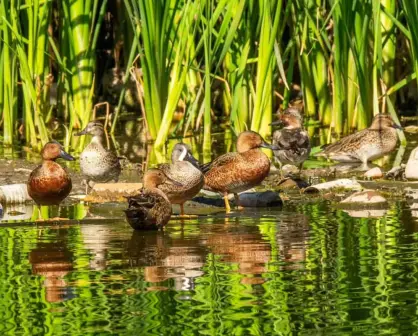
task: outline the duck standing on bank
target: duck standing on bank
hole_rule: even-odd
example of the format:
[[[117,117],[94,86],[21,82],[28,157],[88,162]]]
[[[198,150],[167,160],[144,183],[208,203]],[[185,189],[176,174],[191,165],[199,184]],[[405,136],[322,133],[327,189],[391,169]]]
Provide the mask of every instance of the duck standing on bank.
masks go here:
[[[42,164],[40,165],[31,172],[27,185],[29,195],[35,202],[38,206],[45,205],[58,205],[68,196],[72,189],[72,185],[71,178],[66,169],[54,161],[59,158],[70,161],[76,160],[70,154],[66,153],[60,143],[55,141],[51,141],[44,146],[41,152],[42,160]]]
[[[105,135],[103,126],[100,122],[92,121],[87,124],[85,129],[75,134],[75,136],[85,135],[89,134],[93,136],[90,143],[84,149],[80,156],[80,165],[81,171],[85,178],[84,182],[86,185],[86,195],[89,187],[92,188],[96,182],[105,183],[111,181],[118,182],[119,176],[121,172],[121,167],[119,159],[115,153],[104,147]]]
[[[291,107],[280,113],[278,121],[271,123],[271,125],[283,125],[283,128],[274,132],[273,137],[272,144],[278,147],[278,149],[273,151],[275,159],[279,162],[280,168],[285,164],[289,164],[297,166],[301,169],[303,165],[303,163],[309,156],[311,149],[310,141],[308,133],[302,128],[302,117],[298,109],[293,107]]]
[[[127,220],[133,229],[138,230],[160,229],[164,227],[170,219],[172,212],[172,206],[166,194],[158,188],[163,184],[167,184],[171,183],[177,186],[181,186],[178,182],[171,180],[162,170],[154,168],[155,169],[149,169],[144,175],[143,189],[141,190],[139,194],[128,198],[128,208],[125,212]]]
[[[204,184],[204,176],[199,167],[199,163],[193,156],[188,145],[181,143],[179,143],[174,146],[171,157],[172,163],[170,164],[162,164],[158,165],[158,169],[162,170],[166,176],[171,177],[169,183],[161,183],[158,188],[165,193],[172,204],[179,204],[181,209],[181,217],[191,217],[184,214],[184,204],[187,200],[191,200],[202,188]],[[176,185],[170,182],[175,180],[180,185]]]
[[[204,189],[221,193],[224,197],[226,212],[228,213],[231,211],[228,199],[228,194],[233,192],[237,205],[239,205],[239,200],[238,193],[247,190],[260,184],[267,176],[270,170],[270,161],[266,154],[261,151],[261,147],[274,150],[278,148],[265,142],[263,138],[258,133],[251,131],[246,131],[239,134],[237,141],[237,152],[227,153],[218,157],[212,162],[202,165],[201,169],[205,175],[205,182]]]
[[[403,129],[394,122],[390,115],[386,114],[377,114],[374,118],[370,127],[345,137],[335,143],[323,146],[323,151],[314,156],[322,156],[336,161],[349,163],[356,162],[361,162],[363,167],[367,168],[367,162],[375,160],[388,154],[396,148],[397,140],[397,134],[396,129]]]

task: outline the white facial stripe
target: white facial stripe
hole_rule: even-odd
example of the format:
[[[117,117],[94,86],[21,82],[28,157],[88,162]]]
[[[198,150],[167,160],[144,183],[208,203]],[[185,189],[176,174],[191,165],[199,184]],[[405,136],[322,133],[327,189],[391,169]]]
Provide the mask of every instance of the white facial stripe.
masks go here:
[[[185,147],[183,147],[183,150],[179,158],[179,161],[183,161],[185,158],[187,154],[187,148]]]

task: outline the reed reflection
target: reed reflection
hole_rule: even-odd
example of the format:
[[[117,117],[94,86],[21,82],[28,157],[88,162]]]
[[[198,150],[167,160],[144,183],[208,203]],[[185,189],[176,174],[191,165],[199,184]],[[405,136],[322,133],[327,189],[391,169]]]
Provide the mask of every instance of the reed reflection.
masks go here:
[[[292,270],[304,268],[304,263],[309,245],[309,219],[304,215],[295,213],[290,216],[283,216],[282,220],[278,223],[276,237],[276,241],[278,245],[279,253],[281,261],[284,262],[283,269],[292,269]]]

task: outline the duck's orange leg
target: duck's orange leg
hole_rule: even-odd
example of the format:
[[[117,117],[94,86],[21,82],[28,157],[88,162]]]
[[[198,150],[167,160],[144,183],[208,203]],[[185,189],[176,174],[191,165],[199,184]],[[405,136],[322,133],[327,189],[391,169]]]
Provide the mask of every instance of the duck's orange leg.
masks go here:
[[[186,215],[184,212],[184,203],[181,203],[180,206],[180,215],[172,216],[173,217],[176,219],[191,219],[198,218],[198,216],[196,215]]]
[[[226,193],[224,194],[224,198],[226,213],[230,213],[231,211],[231,210],[228,197],[228,193]]]

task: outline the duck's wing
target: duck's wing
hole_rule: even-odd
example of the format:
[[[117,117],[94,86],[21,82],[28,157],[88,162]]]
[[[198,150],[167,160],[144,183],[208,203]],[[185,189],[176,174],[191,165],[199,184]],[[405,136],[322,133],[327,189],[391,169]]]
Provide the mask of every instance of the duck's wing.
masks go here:
[[[274,132],[273,137],[273,144],[280,148],[278,150],[291,150],[297,152],[301,149],[305,149],[310,148],[310,141],[307,132],[301,129],[293,129],[291,130],[284,129]]]
[[[338,141],[334,143],[321,146],[321,149],[324,150],[316,155],[320,156],[325,156],[336,153],[349,153],[353,151],[359,147],[364,142],[365,138],[371,130],[367,129],[363,130],[355,133],[345,137]]]
[[[134,196],[127,197],[128,201],[128,207],[131,208],[138,208],[142,207],[150,209],[154,206],[157,201],[157,196],[141,191],[141,193]]]
[[[222,155],[217,158],[211,162],[204,164],[201,165],[200,168],[203,173],[207,173],[210,170],[214,168],[223,166],[228,164],[236,160],[238,153],[236,152],[231,152]]]

